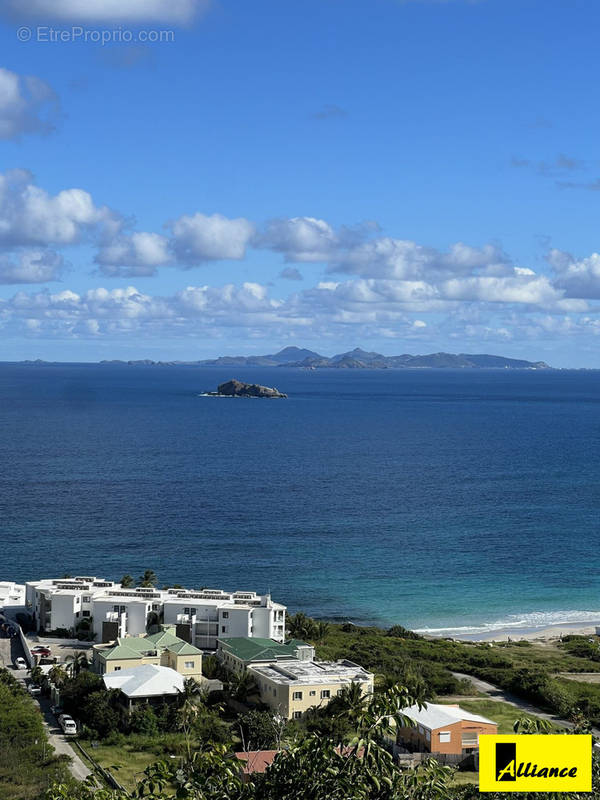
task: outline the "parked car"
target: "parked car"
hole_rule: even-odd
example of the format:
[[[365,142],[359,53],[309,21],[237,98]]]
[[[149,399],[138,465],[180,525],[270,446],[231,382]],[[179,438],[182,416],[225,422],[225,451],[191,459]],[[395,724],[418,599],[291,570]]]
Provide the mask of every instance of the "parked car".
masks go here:
[[[77,734],[77,727],[75,722],[71,716],[66,714],[61,714],[58,719],[59,724],[65,735],[73,735]]]
[[[41,688],[39,685],[35,684],[30,684],[28,687],[28,692],[33,696],[37,696],[41,695]]]
[[[31,653],[34,655],[47,657],[51,656],[51,650],[47,647],[42,645],[38,645],[31,648]]]
[[[18,669],[27,669],[27,664],[24,658],[20,657],[16,657],[18,658],[15,658],[15,668]]]

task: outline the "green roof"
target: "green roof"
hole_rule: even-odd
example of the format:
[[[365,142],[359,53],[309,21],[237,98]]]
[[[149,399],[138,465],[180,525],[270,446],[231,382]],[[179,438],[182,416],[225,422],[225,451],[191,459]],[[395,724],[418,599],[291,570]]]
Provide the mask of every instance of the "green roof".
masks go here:
[[[311,647],[302,640],[290,639],[284,645],[271,639],[266,639],[255,637],[220,637],[219,641],[223,647],[234,656],[245,662],[262,661],[270,660],[274,661],[297,657],[296,652],[298,647]]]
[[[202,655],[202,651],[190,644],[168,632],[162,631],[158,633],[142,637],[127,637],[117,639],[117,643],[111,648],[100,652],[105,660],[138,659],[144,654],[153,651],[161,651],[168,650],[179,655]]]

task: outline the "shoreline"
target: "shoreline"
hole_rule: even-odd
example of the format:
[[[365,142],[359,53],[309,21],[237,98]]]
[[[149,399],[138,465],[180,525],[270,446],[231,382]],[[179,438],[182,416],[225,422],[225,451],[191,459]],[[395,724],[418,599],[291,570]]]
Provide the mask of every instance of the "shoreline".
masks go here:
[[[543,626],[532,626],[520,628],[512,627],[506,627],[482,632],[466,633],[460,633],[453,635],[449,632],[445,635],[437,635],[421,632],[422,635],[429,639],[439,639],[450,638],[457,641],[472,642],[481,642],[532,641],[548,641],[560,639],[565,634],[591,636],[596,635],[596,626],[600,627],[600,618],[595,622],[566,622]]]

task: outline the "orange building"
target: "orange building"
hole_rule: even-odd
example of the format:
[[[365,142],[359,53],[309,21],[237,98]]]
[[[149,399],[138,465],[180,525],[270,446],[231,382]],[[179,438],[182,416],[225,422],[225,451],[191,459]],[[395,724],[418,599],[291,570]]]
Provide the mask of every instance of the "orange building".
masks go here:
[[[458,755],[467,755],[479,749],[479,736],[483,734],[497,734],[497,723],[484,717],[476,715],[462,709],[457,705],[444,705],[428,703],[421,708],[415,705],[403,710],[402,713],[411,720],[414,724],[398,727],[397,733],[397,743],[412,752],[425,752]]]

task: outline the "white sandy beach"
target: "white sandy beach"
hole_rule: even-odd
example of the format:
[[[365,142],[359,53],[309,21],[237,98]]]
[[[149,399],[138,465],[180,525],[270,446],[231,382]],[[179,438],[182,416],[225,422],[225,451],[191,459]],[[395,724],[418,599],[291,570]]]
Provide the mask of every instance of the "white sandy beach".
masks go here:
[[[564,623],[537,629],[528,628],[520,629],[503,629],[477,634],[458,636],[454,638],[470,641],[483,641],[487,642],[498,641],[517,641],[521,640],[536,641],[548,641],[558,639],[562,636],[571,634],[591,636],[596,634],[596,624],[585,624],[574,622],[576,623]],[[600,627],[600,619],[597,623]]]

